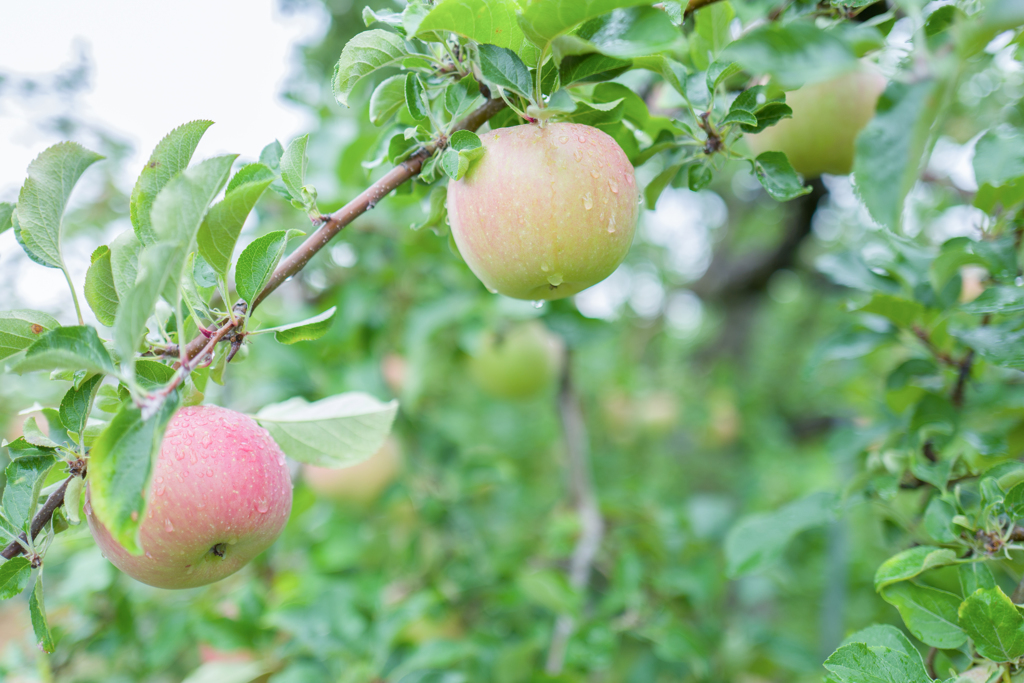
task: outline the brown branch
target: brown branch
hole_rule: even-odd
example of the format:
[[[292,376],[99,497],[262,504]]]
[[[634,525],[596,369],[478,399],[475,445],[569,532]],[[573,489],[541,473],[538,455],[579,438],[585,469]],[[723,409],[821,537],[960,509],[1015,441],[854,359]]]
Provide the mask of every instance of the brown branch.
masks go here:
[[[957,380],[951,396],[951,401],[954,407],[959,408],[963,406],[966,383],[970,376],[975,355],[975,351],[971,348],[960,363]]]
[[[51,493],[42,507],[33,518],[30,529],[33,541],[51,519],[53,514],[63,503],[66,490],[70,482],[75,477],[71,476],[64,480],[56,490]],[[24,553],[25,549],[21,542],[12,541],[0,554],[5,560],[9,560]],[[24,532],[19,536],[22,542],[27,544],[27,537]]]
[[[689,0],[686,6],[685,14],[689,14],[703,7],[716,3],[721,0]]]
[[[564,365],[558,400],[567,457],[570,490],[580,518],[581,532],[570,562],[570,583],[580,594],[584,592],[589,581],[591,568],[599,549],[604,532],[604,522],[600,512],[591,475],[587,432],[584,418],[577,394],[572,381],[570,356],[567,351],[563,358]],[[574,629],[574,621],[571,616],[563,614],[557,618],[546,664],[546,672],[551,675],[559,675],[562,671],[569,639]]]
[[[932,680],[936,680],[939,678],[935,669],[935,661],[938,651],[936,647],[931,647],[927,655],[925,662],[926,672]]]
[[[253,302],[253,309],[282,283],[297,273],[343,228],[364,212],[372,208],[386,195],[419,173],[425,160],[437,149],[433,144],[420,151],[392,170],[345,206],[334,213],[324,217],[321,226],[287,258],[281,262],[268,283]],[[201,335],[189,342],[185,349],[184,357],[191,361],[211,353],[217,343],[241,322],[233,317],[209,336]],[[475,131],[506,106],[502,99],[490,99],[453,127],[452,132],[459,130]],[[33,539],[49,521],[56,510],[62,505],[70,478],[49,496],[44,505],[34,517],[30,527]],[[7,560],[24,553],[24,549],[18,542],[11,542],[0,555]],[[177,386],[192,367],[190,362],[182,371],[177,373],[170,390]],[[20,538],[26,539],[24,532]]]
[[[253,302],[253,309],[284,282],[297,273],[346,226],[358,217],[375,206],[382,198],[419,173],[425,160],[436,150],[433,146],[428,146],[394,168],[346,205],[332,214],[322,217],[323,221],[315,232],[306,239],[299,247],[280,263],[268,282]],[[476,130],[506,106],[502,99],[490,99],[453,127],[453,132],[459,130]],[[205,346],[206,336],[198,336],[187,344],[186,354],[191,359],[196,357]]]

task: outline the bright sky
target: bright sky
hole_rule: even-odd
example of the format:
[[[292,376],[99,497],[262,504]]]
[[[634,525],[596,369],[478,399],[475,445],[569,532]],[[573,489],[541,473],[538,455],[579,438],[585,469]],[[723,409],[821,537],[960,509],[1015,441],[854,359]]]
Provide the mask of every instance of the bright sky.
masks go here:
[[[296,68],[295,45],[320,38],[328,20],[322,8],[286,15],[277,8],[277,0],[142,2],[135,0],[39,0],[4,4],[0,26],[0,73],[41,78],[75,61],[79,45],[83,46],[92,68],[90,89],[77,100],[81,105],[79,114],[116,132],[135,145],[135,155],[128,167],[140,170],[153,146],[175,126],[200,117],[216,122],[206,134],[196,156],[202,158],[230,151],[254,158],[265,144],[276,138],[286,140],[312,127],[308,114],[278,97],[287,76]],[[38,112],[8,97],[0,99],[0,201],[14,199],[30,161],[45,147],[60,139],[41,137],[30,124]]]
[[[90,66],[89,87],[75,98],[77,116],[112,132],[135,147],[123,185],[128,191],[154,146],[166,133],[186,121],[202,118],[216,122],[205,135],[195,156],[200,159],[223,153],[238,153],[251,159],[272,139],[286,141],[315,127],[309,112],[280,98],[287,77],[299,67],[297,46],[320,39],[329,21],[324,9],[314,3],[300,14],[282,14],[277,0],[142,2],[135,0],[37,0],[23,3],[5,2],[0,13],[0,72],[15,79],[42,79],[73,63],[83,48]],[[15,201],[29,162],[45,148],[62,139],[59,134],[41,132],[33,122],[60,112],[58,99],[12,97],[9,91],[0,96],[0,201]],[[67,325],[71,302],[62,276],[30,263],[15,242],[12,230],[0,235],[0,308],[33,308],[58,314]],[[65,256],[77,287],[81,287],[94,239],[87,244],[65,244]],[[93,318],[83,302],[87,319]]]

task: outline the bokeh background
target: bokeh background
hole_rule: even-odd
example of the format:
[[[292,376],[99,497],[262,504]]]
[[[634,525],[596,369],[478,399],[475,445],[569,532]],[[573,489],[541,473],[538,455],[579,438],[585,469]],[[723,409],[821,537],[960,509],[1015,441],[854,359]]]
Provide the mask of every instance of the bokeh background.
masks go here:
[[[798,535],[768,569],[735,581],[727,577],[722,543],[735,520],[821,490],[839,491],[872,435],[865,425],[885,410],[883,377],[896,358],[869,342],[885,330],[852,326],[847,304],[857,275],[841,256],[848,248],[886,250],[845,178],[826,176],[809,196],[776,204],[738,164],[701,192],[670,188],[642,219],[627,261],[608,280],[574,298],[539,308],[489,294],[449,248],[446,235],[410,227],[424,219],[424,192],[393,195],[360,219],[260,309],[256,317],[265,324],[289,322],[338,306],[338,317],[325,339],[287,347],[259,338],[207,400],[246,412],[297,394],[312,400],[351,389],[402,401],[395,434],[404,465],[395,480],[371,501],[331,502],[297,481],[292,519],[276,546],[240,573],[208,588],[170,593],[140,585],[110,567],[82,527],[64,534],[47,558],[47,607],[60,645],[49,657],[33,649],[22,598],[0,605],[0,681],[33,681],[420,681],[517,683],[550,679],[541,674],[557,613],[579,615],[561,680],[618,682],[733,681],[820,681],[820,663],[849,631],[874,622],[897,623],[898,614],[873,593],[871,574],[889,554],[887,509],[871,504],[850,507],[836,523]],[[350,199],[381,171],[364,168],[381,136],[367,119],[368,83],[346,111],[330,95],[329,75],[346,40],[363,28],[361,0],[143,3],[51,1],[4,6],[0,16],[0,200],[14,201],[30,159],[51,143],[72,138],[108,156],[86,175],[73,197],[66,254],[75,279],[81,282],[92,249],[130,226],[127,195],[150,150],[169,129],[194,118],[215,120],[195,158],[233,151],[252,161],[266,143],[310,132],[310,179],[327,211]],[[486,330],[537,317],[570,345],[606,532],[587,597],[575,594],[563,578],[580,526],[568,491],[555,385],[527,401],[488,397],[467,372],[467,357]],[[913,199],[909,236],[933,245],[958,234],[976,235],[982,220],[956,198],[972,188],[971,140],[981,122],[964,121],[962,134],[943,138]],[[0,308],[35,308],[69,321],[73,311],[63,283],[27,260],[10,231],[0,236]],[[61,395],[33,376],[0,378],[0,428],[15,434],[26,408],[57,403]],[[276,229],[308,227],[303,215],[268,195],[250,218],[243,239]],[[1002,93],[1020,93],[1020,63],[1009,60],[991,73]],[[897,60],[907,35],[896,25],[886,50]],[[976,100],[998,91],[975,83],[959,97]],[[638,170],[642,184],[660,169]]]

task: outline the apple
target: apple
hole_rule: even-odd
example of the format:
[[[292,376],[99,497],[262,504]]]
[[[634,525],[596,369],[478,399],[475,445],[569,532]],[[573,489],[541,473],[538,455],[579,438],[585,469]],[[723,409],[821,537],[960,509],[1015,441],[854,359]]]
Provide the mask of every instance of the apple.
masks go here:
[[[766,151],[780,151],[785,153],[794,169],[806,177],[813,178],[825,173],[840,175],[849,174],[853,167],[856,136],[874,116],[877,102],[886,85],[886,78],[875,72],[866,68],[843,74],[831,80],[804,86],[786,94],[786,103],[792,110],[792,118],[783,120],[759,133],[745,136],[749,145],[756,155]]]
[[[180,589],[206,585],[235,573],[274,542],[288,519],[292,502],[292,487],[283,453],[264,428],[243,414],[216,406],[203,405],[183,408],[173,416],[164,435],[150,485],[148,507],[138,531],[143,554],[131,555],[118,543],[92,511],[88,486],[85,508],[89,528],[103,553],[116,567],[142,583],[161,588]]]
[[[385,382],[395,396],[402,394],[408,372],[408,364],[404,357],[396,353],[388,353],[381,359],[381,373]]]
[[[471,356],[469,364],[471,374],[483,390],[496,397],[514,399],[530,397],[549,385],[561,371],[562,345],[560,339],[552,334],[538,321],[529,321],[499,332],[485,332],[475,355]]]
[[[961,281],[961,289],[959,297],[959,303],[967,303],[973,301],[985,291],[986,287],[986,280],[989,274],[985,268],[978,266],[965,266],[960,269]]]
[[[497,129],[481,136],[484,152],[461,180],[450,182],[447,197],[448,216],[454,240],[467,265],[489,290],[521,300],[554,300],[570,296],[607,278],[623,260],[633,239],[639,211],[639,195],[632,165],[613,137],[590,126],[571,123],[549,123],[543,126],[534,124]]]
[[[400,444],[396,438],[389,436],[379,450],[367,460],[351,466],[342,468],[328,468],[309,465],[303,465],[303,477],[308,486],[321,497],[337,501],[350,501],[363,504],[371,502],[393,481],[401,469],[402,461]]]

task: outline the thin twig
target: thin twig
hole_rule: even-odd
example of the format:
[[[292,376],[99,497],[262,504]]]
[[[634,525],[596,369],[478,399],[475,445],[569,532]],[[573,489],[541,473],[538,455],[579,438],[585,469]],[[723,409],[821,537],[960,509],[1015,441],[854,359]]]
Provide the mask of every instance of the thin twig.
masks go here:
[[[428,146],[392,170],[347,205],[325,218],[320,228],[286,259],[279,264],[272,277],[253,303],[253,309],[281,284],[296,273],[343,228],[393,190],[419,173],[425,160],[435,151],[435,147]],[[226,323],[212,333],[202,334],[189,342],[182,357],[188,359],[189,366],[182,365],[173,382],[171,390],[180,383],[193,367],[191,362],[212,352],[215,345],[229,332],[242,322],[232,314]],[[451,128],[453,133],[458,130],[475,131],[506,106],[501,100],[490,99]],[[69,478],[51,495],[32,520],[31,527],[33,539],[51,519],[54,512],[62,505]],[[0,555],[8,560],[23,553],[24,549],[19,543],[11,542]]]
[[[604,532],[604,522],[600,512],[591,474],[588,439],[584,417],[572,380],[570,355],[566,352],[559,396],[559,408],[567,456],[570,490],[580,518],[581,532],[570,562],[570,583],[580,594],[584,593],[590,578],[591,568],[598,552]],[[546,672],[551,675],[559,675],[562,671],[569,639],[574,629],[573,616],[563,614],[557,618],[546,664]]]
[[[938,651],[936,647],[931,647],[927,655],[925,662],[926,672],[932,680],[936,680],[939,678],[935,669],[935,661]]]
[[[33,541],[50,520],[53,514],[63,503],[66,490],[73,476],[70,476],[62,482],[60,486],[49,496],[42,507],[33,519],[30,528]],[[9,560],[24,553],[25,549],[22,543],[12,541],[0,554],[5,560]],[[22,542],[27,544],[27,536],[24,532],[19,536]]]

